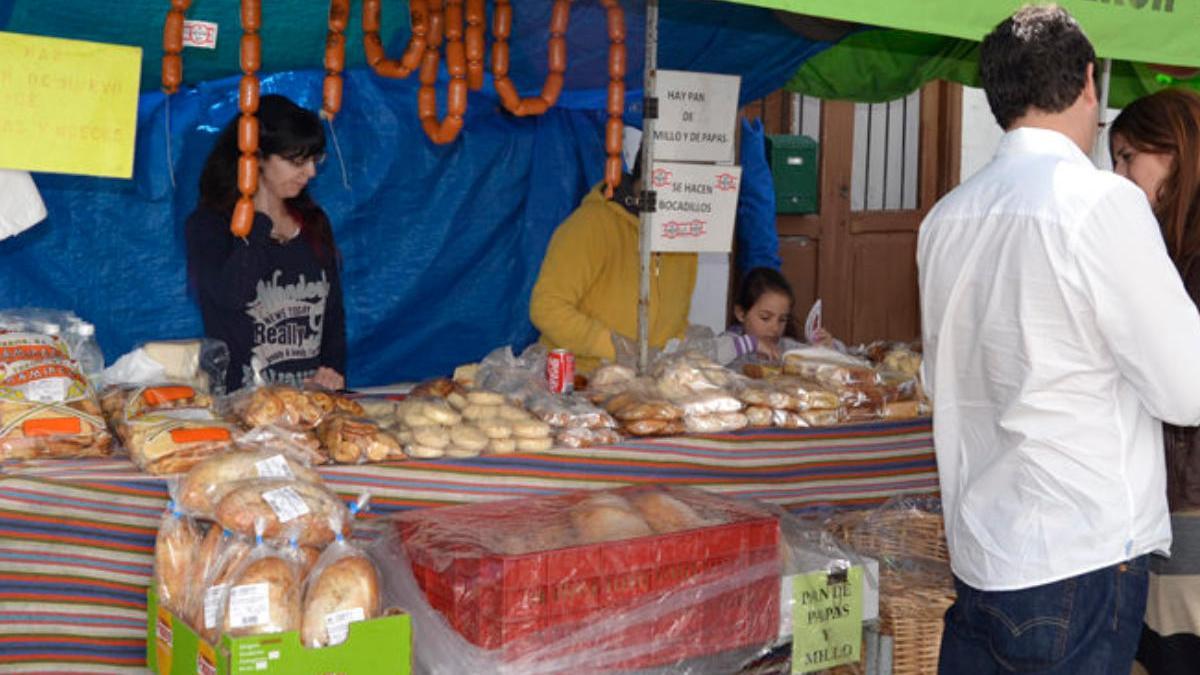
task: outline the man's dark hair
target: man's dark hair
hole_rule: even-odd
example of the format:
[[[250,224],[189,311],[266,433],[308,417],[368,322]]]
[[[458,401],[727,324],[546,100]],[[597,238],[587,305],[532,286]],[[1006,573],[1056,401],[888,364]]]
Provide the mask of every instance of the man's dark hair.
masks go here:
[[[982,42],[979,63],[981,79],[992,113],[1002,128],[1008,129],[1014,121],[1033,108],[1050,113],[1061,112],[1072,105],[1084,88],[1088,64],[1095,64],[1095,51],[1075,19],[1064,9],[1056,5],[1026,6],[998,25]]]

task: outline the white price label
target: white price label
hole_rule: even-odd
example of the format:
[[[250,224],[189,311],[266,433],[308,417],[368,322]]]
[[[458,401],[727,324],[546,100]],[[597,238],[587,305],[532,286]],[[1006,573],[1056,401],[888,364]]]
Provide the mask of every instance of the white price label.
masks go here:
[[[204,602],[204,622],[206,630],[216,628],[220,613],[224,606],[228,591],[228,584],[220,584],[210,587],[205,591]]]
[[[344,642],[348,636],[349,624],[366,619],[364,611],[361,607],[344,610],[325,615],[325,623],[329,639],[329,645],[335,645]]]
[[[282,455],[277,454],[257,462],[255,464],[259,478],[274,478],[293,479],[294,475],[290,469],[286,460]]]
[[[310,510],[305,502],[291,487],[286,486],[262,493],[262,497],[276,514],[280,523],[286,523],[296,518],[309,514]]]
[[[230,627],[236,629],[259,626],[270,622],[269,601],[269,583],[263,582],[231,587],[229,594],[229,621]]]
[[[43,403],[52,403],[65,401],[69,387],[69,379],[53,377],[31,381],[25,385],[25,392],[28,400]]]

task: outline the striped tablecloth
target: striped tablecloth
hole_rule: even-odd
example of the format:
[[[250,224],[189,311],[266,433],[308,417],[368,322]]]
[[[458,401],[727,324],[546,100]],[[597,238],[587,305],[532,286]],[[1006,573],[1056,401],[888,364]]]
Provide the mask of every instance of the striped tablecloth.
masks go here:
[[[867,507],[899,494],[927,494],[938,489],[929,420],[802,431],[768,431],[640,441],[583,450],[560,449],[537,455],[486,456],[467,460],[417,461],[320,469],[331,486],[346,497],[369,491],[374,515],[415,508],[529,496],[636,483],[666,483],[690,485],[733,496],[760,499],[796,511],[825,507]],[[164,480],[139,473],[127,460],[43,461],[0,464],[0,672],[112,672],[144,667],[145,594],[151,572],[154,537],[167,498]]]

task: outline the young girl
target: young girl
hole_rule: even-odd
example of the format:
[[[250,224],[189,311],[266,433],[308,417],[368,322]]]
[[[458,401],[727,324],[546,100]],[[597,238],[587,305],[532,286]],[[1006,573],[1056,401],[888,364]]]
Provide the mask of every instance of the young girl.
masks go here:
[[[717,360],[728,365],[767,360],[778,360],[785,351],[800,346],[799,342],[788,337],[790,317],[794,302],[794,295],[789,283],[779,272],[773,269],[760,267],[753,269],[744,277],[735,301],[734,312],[737,322],[717,339]]]

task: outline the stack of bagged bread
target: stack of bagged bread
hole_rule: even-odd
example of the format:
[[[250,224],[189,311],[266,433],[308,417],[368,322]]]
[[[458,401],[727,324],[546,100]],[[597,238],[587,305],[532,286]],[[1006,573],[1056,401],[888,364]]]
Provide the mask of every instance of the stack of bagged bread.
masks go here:
[[[104,422],[96,395],[90,383],[60,337],[33,332],[0,330],[0,459],[69,458],[107,455],[111,453],[112,438]]]
[[[424,459],[444,457],[461,458],[477,456],[481,454],[505,454],[517,452],[544,452],[554,447],[550,426],[530,413],[518,403],[497,392],[482,390],[469,390],[448,380],[436,380],[415,389],[409,397],[395,405],[393,429],[409,457]]]
[[[109,424],[115,431],[135,463],[146,472],[157,474],[171,474],[186,471],[203,459],[232,450],[238,427],[216,411],[213,398],[191,386],[165,384],[158,386],[113,386],[106,389],[101,399],[101,405]]]
[[[330,462],[346,464],[402,460],[406,457],[396,436],[370,417],[358,401],[330,392],[274,385],[259,388],[236,397],[232,406],[245,426],[253,431],[239,440],[252,445],[263,437],[270,441],[285,441],[293,450],[317,463]]]
[[[214,644],[223,633],[232,637],[299,630],[303,644],[313,648],[345,641],[349,623],[380,615],[379,576],[372,562],[357,547],[346,541],[353,515],[313,470],[285,452],[234,451],[205,460],[192,468],[173,488],[173,497],[156,538],[154,583],[159,603],[190,624],[205,639]]]
[[[789,429],[828,426],[840,423],[842,412],[841,402],[837,394],[812,381],[792,376],[776,376],[761,380],[746,380],[736,388],[737,397],[746,405],[745,413],[751,427],[772,427]]]
[[[897,370],[882,364],[878,365],[865,358],[842,353],[833,349],[821,347],[806,347],[787,352],[783,358],[783,373],[812,381],[838,395],[845,421],[866,421],[876,419],[898,419],[918,416],[921,412],[920,393],[915,373]],[[897,353],[892,356],[894,366],[910,370],[919,369],[919,356],[914,363],[912,354]]]
[[[649,377],[637,377],[631,369],[618,365],[606,365],[597,370],[592,379],[592,399],[599,402],[621,423],[621,430],[629,435],[640,436],[725,432],[744,428],[750,423],[743,410],[744,404],[731,392],[743,378],[698,353],[686,352],[661,359],[654,366]]]

